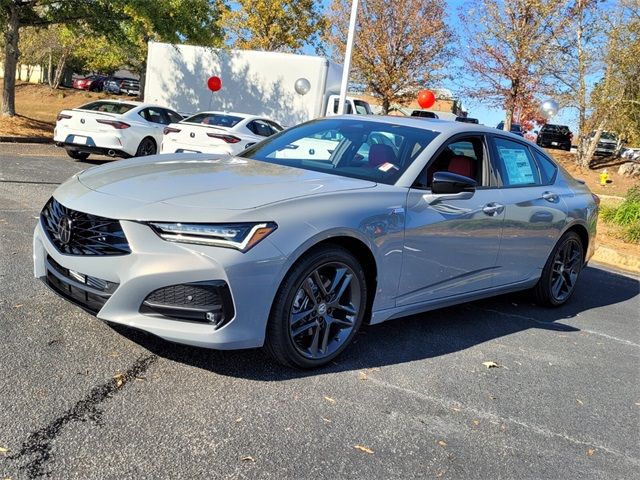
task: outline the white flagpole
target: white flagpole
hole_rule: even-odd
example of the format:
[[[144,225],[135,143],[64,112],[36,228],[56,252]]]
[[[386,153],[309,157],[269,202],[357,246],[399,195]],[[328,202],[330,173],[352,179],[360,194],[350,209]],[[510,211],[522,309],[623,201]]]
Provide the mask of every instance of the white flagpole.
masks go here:
[[[358,0],[352,0],[352,6],[350,18],[348,35],[345,53],[341,86],[339,99],[338,112],[340,114],[345,114],[345,109],[346,97],[349,78],[353,44],[354,40],[358,5]]]

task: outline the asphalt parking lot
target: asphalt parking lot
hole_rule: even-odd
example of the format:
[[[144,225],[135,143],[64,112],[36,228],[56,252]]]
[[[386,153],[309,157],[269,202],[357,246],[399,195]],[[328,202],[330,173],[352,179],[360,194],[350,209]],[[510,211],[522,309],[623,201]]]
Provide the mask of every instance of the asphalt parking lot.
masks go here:
[[[40,210],[59,182],[96,162],[74,162],[52,146],[1,144],[0,159],[0,478],[251,478],[381,478],[526,479],[640,478],[640,300],[638,279],[593,265],[586,269],[571,304],[552,310],[535,307],[526,294],[511,295],[414,316],[362,330],[353,346],[329,368],[311,372],[291,371],[272,364],[261,350],[218,352],[170,344],[141,332],[111,327],[60,299],[32,278],[31,235]],[[482,362],[495,362],[498,368],[487,368]]]

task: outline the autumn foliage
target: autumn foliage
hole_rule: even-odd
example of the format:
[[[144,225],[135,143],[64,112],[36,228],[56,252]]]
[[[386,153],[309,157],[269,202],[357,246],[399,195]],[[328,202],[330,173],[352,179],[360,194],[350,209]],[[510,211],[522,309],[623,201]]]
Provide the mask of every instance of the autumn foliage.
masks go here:
[[[387,0],[361,0],[352,59],[352,80],[361,83],[382,105],[383,113],[388,113],[393,104],[405,104],[415,99],[418,91],[426,86],[430,86],[441,77],[441,72],[447,61],[446,48],[451,36],[445,21],[445,4],[443,0],[407,0],[400,2],[391,2]],[[346,42],[348,21],[352,0],[334,0],[328,14],[329,30],[326,39],[336,60],[341,61]]]

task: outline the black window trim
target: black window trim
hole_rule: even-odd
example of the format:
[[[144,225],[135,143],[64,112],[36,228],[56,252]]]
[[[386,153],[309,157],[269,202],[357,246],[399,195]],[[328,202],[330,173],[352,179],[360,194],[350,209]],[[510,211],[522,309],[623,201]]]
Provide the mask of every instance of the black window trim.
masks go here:
[[[482,166],[484,171],[488,172],[488,185],[478,185],[475,190],[490,190],[500,188],[494,166],[491,161],[492,153],[489,148],[488,138],[488,134],[484,132],[470,131],[454,134],[444,141],[438,149],[431,157],[420,171],[417,177],[413,180],[411,188],[424,191],[431,191],[431,187],[424,187],[417,185],[417,181],[423,171],[425,171],[451,143],[470,137],[480,137],[483,144],[483,157]]]

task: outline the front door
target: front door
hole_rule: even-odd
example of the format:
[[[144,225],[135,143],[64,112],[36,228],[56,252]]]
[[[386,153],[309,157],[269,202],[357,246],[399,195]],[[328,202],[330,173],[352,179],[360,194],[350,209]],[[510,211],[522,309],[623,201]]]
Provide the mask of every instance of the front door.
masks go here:
[[[397,301],[399,307],[467,293],[492,287],[504,219],[504,207],[500,202],[500,192],[493,185],[494,181],[490,171],[486,139],[481,134],[454,138],[439,151],[429,163],[408,194],[407,200],[403,265]],[[438,171],[447,171],[473,178],[479,183],[475,192],[452,195],[434,195],[430,188],[433,174]]]

